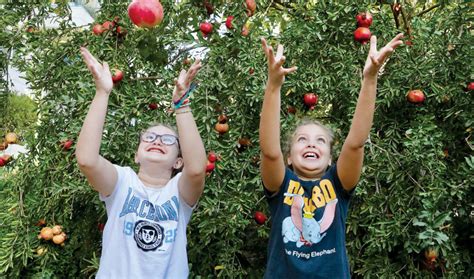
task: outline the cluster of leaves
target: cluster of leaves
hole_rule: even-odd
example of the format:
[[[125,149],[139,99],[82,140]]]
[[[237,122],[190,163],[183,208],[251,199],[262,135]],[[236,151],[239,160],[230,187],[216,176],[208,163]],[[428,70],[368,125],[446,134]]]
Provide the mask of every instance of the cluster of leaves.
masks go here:
[[[100,23],[118,16],[122,27],[129,31],[124,39],[109,33],[100,36],[92,35],[91,26],[75,27],[69,20],[70,9],[66,3],[29,5],[3,5],[13,16],[7,17],[11,32],[1,37],[16,51],[10,62],[23,71],[36,94],[39,120],[28,157],[9,166],[13,178],[2,186],[0,272],[15,276],[83,277],[95,274],[100,247],[101,232],[96,226],[106,220],[104,207],[79,172],[72,151],[62,151],[59,142],[65,139],[76,139],[94,93],[93,81],[79,55],[79,46],[84,45],[101,60],[124,71],[126,78],[112,91],[100,154],[117,164],[132,166],[139,131],[153,121],[168,122],[172,118],[168,111],[174,79],[189,59],[202,54],[204,67],[198,77],[200,86],[192,98],[193,112],[206,147],[219,155],[215,170],[207,177],[205,190],[189,226],[188,253],[192,276],[261,277],[265,267],[265,253],[270,224],[258,227],[252,219],[255,210],[267,211],[259,175],[258,120],[266,77],[266,65],[259,38],[264,35],[272,45],[283,43],[288,65],[298,65],[298,72],[288,77],[282,90],[282,134],[291,128],[297,119],[308,116],[327,122],[337,132],[336,153],[347,133],[360,87],[361,71],[369,48],[352,42],[356,13],[369,9],[374,15],[373,31],[381,45],[398,33],[389,4],[370,5],[355,0],[350,5],[317,1],[258,1],[257,13],[249,19],[240,1],[162,1],[166,16],[160,26],[151,30],[135,29],[126,15],[128,1],[104,2],[95,20]],[[375,123],[366,148],[366,161],[361,181],[355,192],[347,225],[347,246],[354,277],[408,276],[417,277],[453,276],[471,273],[470,236],[466,231],[473,224],[469,207],[473,165],[472,146],[472,93],[464,91],[472,64],[468,58],[472,39],[469,35],[467,5],[459,1],[410,18],[413,46],[402,46],[392,57],[380,75]],[[70,236],[65,247],[49,246],[37,239],[39,219],[45,219],[48,225],[60,223]],[[419,106],[407,103],[404,96],[408,90],[420,88],[425,92],[428,101]],[[305,92],[317,92],[320,101],[314,111],[307,111],[301,99]],[[220,135],[213,128],[220,114],[227,114],[230,128],[228,133]],[[439,258],[434,265],[425,265],[423,253],[429,246],[439,250]],[[212,21],[215,31],[205,39],[198,30],[199,22]],[[60,29],[44,29],[43,22],[49,15],[59,22]],[[222,25],[228,15],[234,15],[234,29],[228,30]],[[242,36],[240,30],[245,23],[250,25],[250,35]],[[37,255],[36,248],[48,247],[47,254]],[[250,146],[239,145],[240,138],[250,139]],[[213,5],[214,11],[209,15],[203,2]],[[407,10],[416,15],[418,7],[407,6]],[[158,110],[150,110],[148,103],[158,103]],[[288,107],[296,108],[296,114],[288,113]]]

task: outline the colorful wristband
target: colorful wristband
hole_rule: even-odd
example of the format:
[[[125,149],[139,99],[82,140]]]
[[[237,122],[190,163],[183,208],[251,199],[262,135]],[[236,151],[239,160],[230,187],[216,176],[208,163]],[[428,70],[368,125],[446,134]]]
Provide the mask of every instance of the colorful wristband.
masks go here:
[[[189,88],[186,92],[178,101],[174,102],[174,106],[175,110],[182,107],[191,105],[190,104],[189,99],[188,99],[196,88],[197,88],[197,84],[192,82]]]

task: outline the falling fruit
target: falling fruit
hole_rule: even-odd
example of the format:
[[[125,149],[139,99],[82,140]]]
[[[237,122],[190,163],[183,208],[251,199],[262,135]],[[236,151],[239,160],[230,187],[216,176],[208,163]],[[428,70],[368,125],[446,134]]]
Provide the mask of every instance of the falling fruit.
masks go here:
[[[152,28],[157,25],[161,23],[164,17],[163,8],[159,0],[134,0],[129,4],[128,9],[128,13],[129,17],[134,24],[139,27],[148,28]]]

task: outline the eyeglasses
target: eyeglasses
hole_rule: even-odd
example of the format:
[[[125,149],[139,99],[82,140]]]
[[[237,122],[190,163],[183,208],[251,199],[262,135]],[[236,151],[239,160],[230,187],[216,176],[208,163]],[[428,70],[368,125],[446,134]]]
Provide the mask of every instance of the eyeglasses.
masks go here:
[[[166,134],[160,135],[153,132],[150,132],[146,131],[141,134],[141,140],[144,142],[148,143],[152,143],[153,142],[159,138],[162,143],[166,145],[172,145],[176,143],[180,144],[179,143],[178,138],[175,136],[170,134]]]

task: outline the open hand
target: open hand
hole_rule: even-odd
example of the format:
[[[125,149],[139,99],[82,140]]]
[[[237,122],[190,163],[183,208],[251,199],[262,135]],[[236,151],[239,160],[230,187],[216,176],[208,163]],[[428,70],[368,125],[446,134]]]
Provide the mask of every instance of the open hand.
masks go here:
[[[191,66],[187,71],[183,69],[180,73],[177,80],[175,80],[175,88],[173,94],[172,99],[174,103],[181,99],[181,98],[186,92],[189,88],[191,83],[199,71],[202,65],[199,59],[197,59]]]
[[[113,85],[112,77],[111,73],[109,69],[109,65],[105,61],[103,64],[99,63],[95,57],[89,52],[87,48],[81,47],[80,49],[83,59],[87,66],[87,67],[92,74],[94,79],[97,91],[108,94],[112,91]]]
[[[390,42],[379,50],[377,50],[377,41],[376,36],[371,36],[370,43],[370,48],[369,52],[364,68],[363,72],[364,76],[376,76],[380,68],[388,57],[393,53],[395,49],[404,42],[400,39],[403,37],[403,33],[400,33],[394,37]]]
[[[284,47],[280,44],[278,45],[276,54],[274,57],[274,52],[272,47],[267,44],[265,38],[262,38],[262,47],[267,58],[268,66],[268,83],[272,85],[279,86],[283,84],[286,75],[295,71],[296,71],[297,67],[295,66],[288,68],[284,68],[283,65],[286,59],[287,58],[283,55]]]

